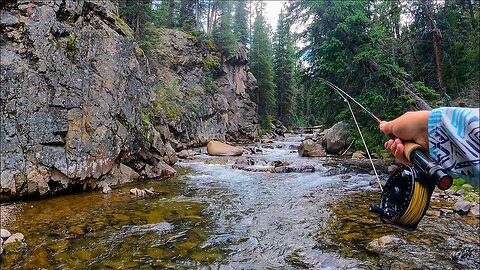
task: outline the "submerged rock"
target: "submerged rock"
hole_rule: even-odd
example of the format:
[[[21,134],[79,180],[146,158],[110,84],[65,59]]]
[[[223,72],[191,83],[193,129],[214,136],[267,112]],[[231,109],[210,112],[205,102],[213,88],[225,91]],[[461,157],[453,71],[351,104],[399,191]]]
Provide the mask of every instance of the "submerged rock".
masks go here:
[[[11,236],[11,233],[7,230],[2,228],[1,230],[0,228],[0,236],[1,238],[6,239]]]
[[[286,160],[275,160],[277,161],[273,161],[272,160],[271,165],[275,167],[287,166],[291,163]]]
[[[453,207],[453,209],[456,213],[457,212],[464,214],[469,212],[472,205],[469,201],[462,200],[458,200]]]
[[[476,204],[476,205],[470,208],[470,215],[472,215],[474,217],[479,217],[480,215],[480,204]]]
[[[105,184],[102,188],[102,193],[106,194],[111,193],[112,190],[110,186],[106,185]]]
[[[377,239],[372,240],[367,246],[367,250],[371,252],[377,253],[381,253],[387,250],[388,249],[394,249],[400,245],[406,243],[406,241],[400,238],[391,235],[387,235],[381,237]]]
[[[143,190],[136,188],[130,189],[130,194],[137,196],[138,196],[142,197],[146,195],[146,192]]]
[[[142,189],[134,188],[129,190],[130,194],[141,197],[148,195],[154,195],[155,193],[155,191],[153,187],[152,187],[148,189]]]
[[[5,240],[3,244],[5,246],[12,243],[22,242],[24,239],[24,235],[21,233],[14,233]]]
[[[244,148],[233,146],[217,141],[211,140],[207,145],[207,151],[209,155],[218,156],[237,156],[242,155],[245,150]]]

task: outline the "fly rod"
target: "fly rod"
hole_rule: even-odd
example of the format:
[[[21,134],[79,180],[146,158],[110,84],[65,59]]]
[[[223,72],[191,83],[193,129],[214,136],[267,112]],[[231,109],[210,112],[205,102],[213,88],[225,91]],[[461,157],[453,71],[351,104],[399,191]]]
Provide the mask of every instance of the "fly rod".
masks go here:
[[[379,214],[380,218],[383,223],[390,224],[409,231],[415,230],[420,221],[426,213],[435,186],[442,190],[449,189],[453,182],[453,179],[443,168],[427,157],[421,146],[411,141],[405,141],[405,154],[408,160],[413,165],[404,165],[391,174],[384,186],[380,185],[382,192],[379,205],[371,205],[369,211]],[[352,109],[348,100],[352,101],[360,107],[378,123],[384,122],[347,93],[329,81],[322,79],[326,84],[342,97],[349,107],[357,127],[378,180],[378,176],[376,170],[359,126]],[[389,138],[395,139],[394,135],[390,133]]]

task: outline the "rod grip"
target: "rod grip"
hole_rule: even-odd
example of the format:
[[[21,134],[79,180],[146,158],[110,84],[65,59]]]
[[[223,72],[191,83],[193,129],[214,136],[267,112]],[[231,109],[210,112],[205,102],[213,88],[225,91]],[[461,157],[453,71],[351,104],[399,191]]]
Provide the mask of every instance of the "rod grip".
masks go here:
[[[405,148],[404,151],[405,155],[409,161],[413,163],[413,162],[411,159],[411,155],[412,151],[416,149],[420,149],[423,153],[423,147],[418,144],[411,141],[404,141],[403,143]]]
[[[403,141],[404,147],[405,147],[404,152],[407,159],[418,169],[430,178],[441,190],[445,190],[451,187],[453,182],[453,178],[449,175],[447,171],[437,164],[427,156],[426,152],[423,147],[416,143],[412,141]],[[389,137],[393,139],[396,137],[392,134]]]

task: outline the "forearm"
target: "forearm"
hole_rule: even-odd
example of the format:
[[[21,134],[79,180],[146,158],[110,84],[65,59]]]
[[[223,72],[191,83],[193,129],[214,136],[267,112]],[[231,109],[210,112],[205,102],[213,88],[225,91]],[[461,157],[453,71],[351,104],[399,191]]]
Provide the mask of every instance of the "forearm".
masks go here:
[[[432,110],[428,120],[428,141],[430,157],[447,170],[457,177],[462,177],[476,186],[479,186],[480,168],[480,145],[479,138],[480,134],[479,119],[479,109],[463,108],[440,108]]]

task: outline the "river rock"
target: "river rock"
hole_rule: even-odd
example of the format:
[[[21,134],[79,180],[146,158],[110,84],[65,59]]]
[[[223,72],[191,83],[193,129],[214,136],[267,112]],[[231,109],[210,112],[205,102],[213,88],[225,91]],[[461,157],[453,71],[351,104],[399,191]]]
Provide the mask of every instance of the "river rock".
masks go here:
[[[277,173],[293,173],[291,172],[300,173],[308,173],[315,172],[315,167],[311,165],[305,165],[297,167],[295,166],[281,166],[275,167],[272,169],[267,170],[270,172]]]
[[[390,164],[387,168],[387,172],[390,173],[394,172],[395,171],[400,167],[394,164],[391,165]]]
[[[234,165],[241,166],[252,166],[256,164],[256,161],[252,158],[248,157],[242,157],[240,158],[234,162]]]
[[[474,188],[471,184],[467,183],[463,184],[461,188],[468,191],[472,191]]]
[[[274,142],[274,140],[270,138],[263,138],[259,141],[263,144],[269,144]]]
[[[453,209],[455,212],[464,213],[468,213],[472,205],[471,204],[469,201],[462,200],[458,200],[453,207]]]
[[[186,150],[183,150],[177,153],[177,157],[181,159],[193,159],[193,154],[189,151],[185,149]]]
[[[465,190],[461,189],[460,189],[456,191],[455,191],[454,195],[460,196],[465,194]]]
[[[276,135],[283,136],[287,132],[287,128],[283,125],[281,121],[275,120],[271,123],[272,130]]]
[[[428,210],[426,213],[427,215],[432,216],[438,217],[441,216],[441,211],[439,210]]]
[[[234,146],[230,145],[217,141],[211,140],[207,145],[207,151],[209,155],[218,156],[237,156],[242,155],[245,150],[244,148]]]
[[[130,189],[130,194],[137,196],[138,196],[142,197],[146,195],[146,192],[143,190],[136,188],[132,188],[134,189]]]
[[[365,158],[365,152],[364,152],[360,150],[356,151],[353,153],[351,158],[354,159],[361,159]]]
[[[1,230],[0,228],[0,236],[1,238],[6,239],[12,235],[8,230],[2,228]]]
[[[145,194],[152,195],[154,194],[154,188],[152,187],[148,188],[150,189],[145,189],[143,190],[147,193]]]
[[[480,204],[476,204],[476,205],[470,208],[470,215],[474,217],[479,217],[480,215]]]
[[[273,161],[272,160],[271,165],[275,167],[288,166],[290,163],[288,161],[284,160],[275,160],[277,161]]]
[[[387,249],[391,249],[397,247],[399,246],[397,245],[404,244],[406,240],[389,235],[387,235],[373,240],[368,244],[367,249],[368,250],[372,252],[381,253]]]
[[[445,215],[452,214],[455,212],[451,209],[442,209],[444,208],[440,209],[441,213]]]
[[[300,145],[298,149],[298,152],[300,156],[309,157],[322,157],[326,156],[326,154],[324,150],[320,144],[316,143],[312,140],[308,139],[309,140],[304,140]]]
[[[344,121],[340,121],[330,128],[324,131],[324,136],[322,141],[322,145],[328,154],[338,154],[340,151],[348,146],[348,139],[350,135],[350,131],[348,123]]]
[[[24,239],[24,235],[21,233],[14,233],[4,241],[3,245],[5,246],[12,243],[22,242]]]
[[[169,165],[164,162],[164,161],[161,160],[157,162],[153,165],[146,164],[143,171],[142,170],[142,175],[143,175],[150,179],[161,178],[168,177],[172,177],[176,175],[177,174],[176,170]]]
[[[103,185],[102,189],[102,193],[104,194],[108,194],[111,193],[112,190],[110,186],[106,185]]]

